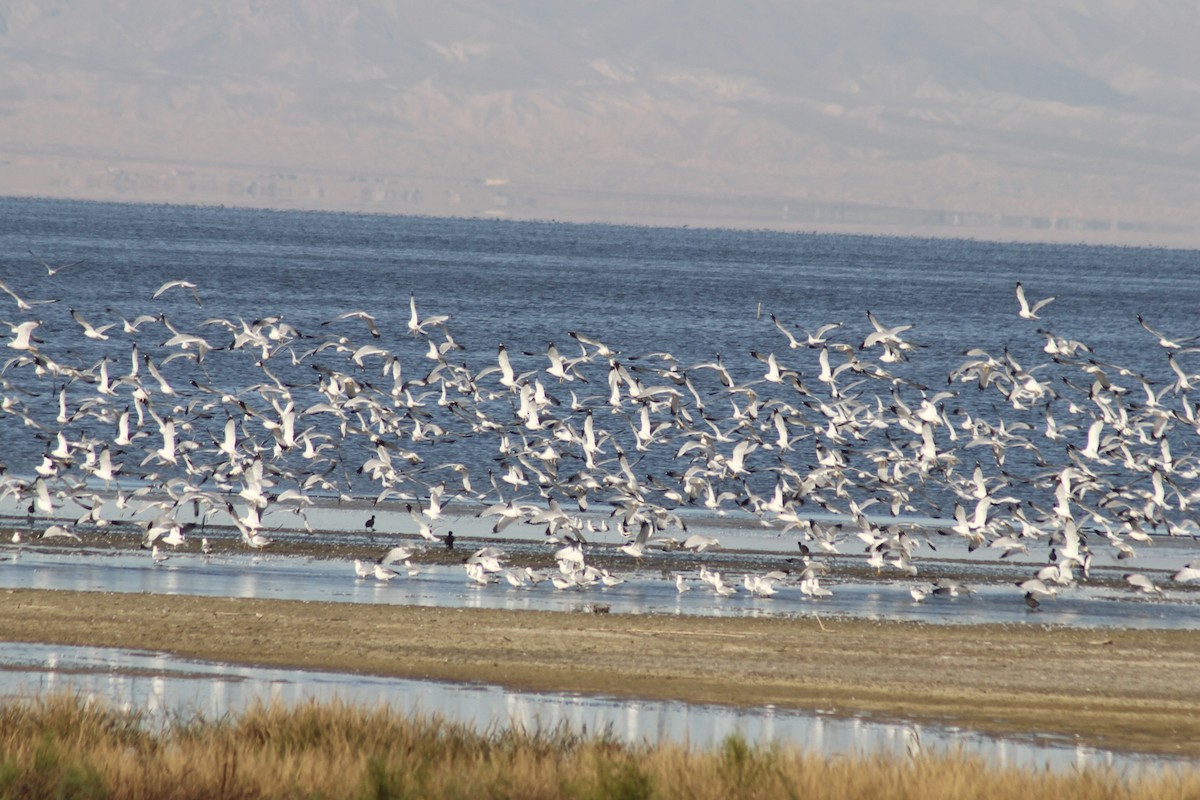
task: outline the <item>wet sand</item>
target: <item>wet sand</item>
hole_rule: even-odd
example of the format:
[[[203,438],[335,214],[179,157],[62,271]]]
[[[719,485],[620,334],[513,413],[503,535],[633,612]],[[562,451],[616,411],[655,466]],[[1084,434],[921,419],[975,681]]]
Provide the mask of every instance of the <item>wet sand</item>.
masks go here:
[[[336,603],[27,590],[0,591],[0,640],[161,650],[187,657],[264,665],[458,681],[483,681],[523,690],[576,692],[696,702],[776,706],[962,726],[997,734],[1052,734],[1103,747],[1200,758],[1200,631],[1071,630],[1034,625],[945,626],[843,619],[710,618],[348,605]]]

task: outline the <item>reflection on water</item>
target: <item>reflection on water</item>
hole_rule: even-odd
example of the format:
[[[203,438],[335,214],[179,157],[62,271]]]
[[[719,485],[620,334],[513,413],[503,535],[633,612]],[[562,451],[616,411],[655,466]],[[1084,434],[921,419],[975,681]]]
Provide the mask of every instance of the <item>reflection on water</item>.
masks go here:
[[[735,734],[754,744],[776,742],[821,755],[905,755],[918,746],[927,752],[957,750],[985,757],[995,765],[1059,769],[1107,766],[1122,770],[1139,770],[1162,764],[1162,759],[1115,753],[1049,739],[993,739],[951,728],[884,723],[783,710],[772,706],[745,709],[671,702],[619,700],[570,694],[539,694],[516,692],[485,684],[456,684],[355,675],[240,666],[184,660],[149,652],[4,642],[0,649],[0,698],[35,695],[67,690],[106,700],[121,709],[144,711],[153,723],[165,723],[174,714],[200,713],[212,719],[245,708],[255,700],[295,704],[310,700],[338,700],[367,707],[388,706],[402,713],[435,714],[480,730],[497,725],[522,725],[526,730],[549,729],[564,723],[579,732],[605,732],[625,742],[674,742],[700,748],[710,747]]]
[[[610,588],[596,587],[582,591],[557,591],[546,581],[533,588],[516,589],[503,582],[484,586],[472,584],[459,566],[425,565],[415,577],[405,575],[389,582],[357,578],[349,561],[265,554],[203,557],[182,551],[158,566],[144,553],[121,550],[43,550],[24,548],[0,564],[0,587],[170,594],[441,607],[522,610],[578,611],[604,604],[615,614],[659,613],[719,616],[784,616],[841,615],[875,619],[916,620],[932,623],[1035,623],[1083,627],[1200,628],[1200,594],[1170,590],[1165,598],[1136,596],[1126,589],[1079,586],[1043,602],[1038,613],[1028,610],[1018,589],[1009,583],[974,583],[972,595],[950,599],[931,597],[921,603],[914,602],[908,590],[918,579],[895,582],[828,581],[833,596],[816,600],[805,596],[795,587],[781,586],[778,595],[766,599],[743,592],[722,598],[694,578],[695,569],[677,570],[688,574],[693,590],[682,593],[658,569],[625,572],[625,582]],[[731,573],[732,582],[740,582],[741,574]]]

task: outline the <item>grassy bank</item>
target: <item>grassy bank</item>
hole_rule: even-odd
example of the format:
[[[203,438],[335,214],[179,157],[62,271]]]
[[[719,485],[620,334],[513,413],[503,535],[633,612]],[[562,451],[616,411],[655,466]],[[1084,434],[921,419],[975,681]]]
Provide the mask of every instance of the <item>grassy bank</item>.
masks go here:
[[[185,719],[163,729],[152,728],[143,717],[88,703],[68,694],[8,702],[0,707],[0,798],[175,798],[401,798],[405,797],[534,798],[919,798],[1053,798],[1057,800],[1108,798],[1192,798],[1200,796],[1200,771],[1165,770],[1159,774],[1127,778],[1102,770],[1056,775],[1039,771],[992,768],[973,758],[923,756],[912,759],[813,757],[783,746],[760,748],[732,738],[712,750],[697,751],[674,745],[628,747],[603,736],[579,736],[567,730],[528,732],[500,729],[480,733],[432,718],[409,718],[390,711],[331,704],[312,704],[290,709],[260,706],[221,720]]]

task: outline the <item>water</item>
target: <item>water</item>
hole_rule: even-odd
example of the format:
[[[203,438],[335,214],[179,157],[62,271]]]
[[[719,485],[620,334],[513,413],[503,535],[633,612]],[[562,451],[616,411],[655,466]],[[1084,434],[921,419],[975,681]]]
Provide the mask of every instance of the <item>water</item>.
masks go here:
[[[1157,770],[1175,761],[1102,750],[1050,737],[994,739],[956,728],[872,721],[768,707],[747,709],[549,693],[516,692],[485,684],[456,684],[333,673],[315,673],[177,659],[153,653],[97,648],[15,644],[0,652],[0,697],[66,691],[103,700],[120,709],[145,713],[151,724],[163,724],[198,713],[215,720],[259,701],[291,706],[310,701],[339,701],[369,708],[387,706],[402,714],[436,714],[451,722],[469,725],[478,730],[514,724],[528,731],[553,730],[562,725],[581,733],[603,733],[628,744],[667,742],[710,749],[734,734],[755,745],[779,743],[816,755],[904,757],[918,747],[922,752],[985,755],[995,766],[1062,771],[1109,767],[1125,775]]]
[[[392,347],[404,344],[408,295],[413,292],[431,312],[451,314],[456,338],[486,360],[503,341],[512,352],[543,351],[550,340],[565,346],[569,329],[599,335],[625,354],[666,349],[690,364],[723,353],[742,362],[750,349],[777,350],[782,340],[756,308],[809,328],[839,320],[858,333],[869,330],[864,314],[869,309],[892,324],[913,323],[913,338],[929,347],[930,373],[956,360],[964,347],[1041,346],[1036,327],[1015,317],[1014,282],[1022,279],[1032,296],[1057,296],[1040,325],[1093,345],[1099,358],[1136,367],[1148,366],[1147,340],[1133,322],[1136,312],[1179,336],[1194,334],[1194,314],[1200,294],[1196,251],[1006,244],[961,241],[531,223],[0,199],[0,276],[18,291],[64,298],[59,307],[45,310],[46,324],[70,330],[65,306],[73,306],[96,323],[112,318],[109,308],[128,316],[161,310],[182,322],[220,315],[250,320],[279,313],[303,331],[321,334],[320,325],[345,310],[369,309]],[[182,278],[197,282],[210,310],[195,309],[187,293],[167,294],[152,303],[150,295],[163,281]],[[29,251],[54,264],[81,259],[84,263],[49,279]]]
[[[630,565],[614,569],[624,583],[558,591],[547,581],[519,589],[500,579],[486,587],[471,582],[461,565],[419,564],[419,574],[410,577],[401,565],[400,576],[388,582],[356,578],[349,559],[230,553],[205,557],[193,552],[173,552],[167,561],[156,565],[145,552],[89,547],[0,551],[0,588],[190,595],[365,604],[589,613],[599,605],[619,615],[659,614],[734,617],[824,618],[846,617],[941,624],[1029,624],[1095,628],[1186,629],[1200,627],[1200,592],[1174,589],[1164,597],[1135,595],[1120,584],[1118,568],[1096,568],[1118,585],[1079,586],[1043,602],[1036,613],[1027,608],[1010,575],[999,575],[992,561],[956,562],[952,572],[971,588],[972,594],[953,598],[933,596],[917,604],[908,591],[913,586],[929,586],[945,563],[930,563],[921,578],[873,579],[847,577],[844,563],[832,563],[832,577],[824,584],[833,594],[817,600],[802,594],[795,580],[779,584],[776,595],[762,598],[741,590],[742,575],[792,565],[757,554],[746,554],[743,569],[721,567],[739,592],[726,598],[717,594],[698,577],[698,569],[707,559],[682,552],[658,555],[642,568]],[[508,547],[513,566],[531,563],[539,546]],[[678,593],[673,576],[683,574],[691,590]],[[741,557],[725,555],[734,564]]]
[[[1166,355],[1135,315],[1179,340],[1191,335],[1200,294],[1196,251],[487,221],[48,201],[0,198],[0,278],[27,300],[58,300],[21,313],[5,298],[9,321],[37,320],[39,363],[22,363],[31,353],[12,350],[3,374],[5,490],[0,509],[37,532],[55,519],[109,522],[144,525],[154,517],[228,524],[255,499],[268,529],[351,527],[272,499],[291,489],[317,502],[341,495],[385,501],[366,511],[395,532],[444,534],[449,526],[430,509],[434,488],[444,488],[444,501],[560,503],[566,514],[546,525],[604,540],[582,524],[585,503],[599,522],[615,509],[630,534],[645,520],[682,539],[681,524],[706,517],[741,525],[760,522],[787,547],[807,529],[780,535],[791,513],[804,520],[856,516],[949,527],[957,505],[979,537],[1025,536],[1035,564],[1044,563],[1075,527],[1091,555],[1154,555],[1142,532],[1196,535],[1189,499],[1199,492],[1192,405]],[[947,382],[969,345],[1013,359],[1049,387],[1040,398],[1015,402],[970,380]],[[570,358],[582,352],[570,332],[601,338],[653,399],[610,405],[610,359],[597,357],[576,367],[582,379],[563,382],[546,373],[548,342]],[[828,336],[896,377],[894,381],[852,371],[823,383],[817,348],[789,348],[771,314],[798,337],[826,322],[843,323]],[[552,398],[534,419],[517,416],[526,404],[499,382],[497,347],[503,343],[516,372]],[[867,310],[918,345],[896,364],[858,347],[871,330]],[[410,294],[424,316],[447,313],[455,348],[437,365],[426,351],[443,337],[408,332]],[[275,317],[295,327],[296,338],[274,326],[268,348],[227,349],[245,326]],[[1057,494],[1098,418],[1102,453],[1073,478],[1066,520]],[[112,503],[117,488],[157,488],[157,498],[183,498],[139,515]],[[942,415],[927,437],[901,425],[900,410],[931,399]],[[1050,361],[1042,328],[1092,347],[1069,364]],[[765,366],[752,352],[796,369],[809,394],[763,379]],[[1038,321],[1019,319],[1013,287],[1020,279],[1032,298],[1055,296]],[[175,329],[205,337],[216,348],[197,363],[191,350],[164,344]],[[384,346],[397,359],[385,376],[380,356],[351,357],[363,344]],[[381,336],[372,338],[362,320],[337,318],[356,309],[373,313]],[[165,281],[195,282],[203,307],[182,287],[151,297]],[[87,338],[71,313],[107,329],[107,339]],[[587,417],[596,431],[594,458],[578,445]],[[1124,394],[1089,391],[1099,368]],[[108,449],[117,479],[98,478],[96,458]],[[457,369],[474,376],[474,397],[446,378]],[[730,392],[707,365],[719,360],[740,388]],[[346,399],[348,379],[357,382],[357,397],[331,413],[329,397]],[[173,464],[163,460],[166,420],[174,426]],[[113,444],[121,415],[128,414],[131,442]],[[851,529],[839,534],[842,551],[863,552]],[[792,443],[784,452],[774,414],[782,411]],[[295,413],[294,446],[278,432],[288,413]],[[1200,356],[1180,351],[1176,366],[1200,369]],[[163,314],[126,334],[119,321]],[[1065,435],[1053,441],[1045,432],[1051,412]],[[392,470],[367,468],[380,454],[391,457]],[[112,389],[101,394],[98,365],[105,365]],[[845,463],[834,474],[821,464],[831,456]],[[147,373],[155,364],[174,394]],[[216,449],[222,440],[235,440],[233,455]],[[980,512],[981,490],[997,499]],[[1160,396],[1151,403],[1138,375]],[[830,352],[833,366],[850,356]],[[257,462],[264,477],[246,475]]]
[[[244,517],[252,530],[311,539],[360,528],[368,512],[392,535],[443,534],[462,519],[437,512],[435,498],[481,507],[501,500],[527,503],[526,517],[561,506],[540,528],[617,543],[621,527],[684,537],[683,525],[752,541],[748,526],[765,525],[754,549],[788,551],[802,537],[822,560],[811,520],[849,523],[833,534],[842,553],[863,557],[868,531],[894,559],[900,538],[888,525],[950,528],[957,509],[982,546],[966,557],[958,535],[930,538],[941,554],[979,564],[997,558],[988,544],[1014,534],[1029,551],[1013,559],[1030,572],[1063,557],[1094,563],[1100,575],[1150,570],[1169,601],[1083,583],[1044,605],[1038,619],[1085,625],[1192,626],[1195,605],[1168,575],[1194,558],[1192,507],[1200,492],[1193,384],[1200,383],[1200,355],[1178,347],[1172,357],[1136,319],[1184,342],[1196,333],[1200,256],[1196,251],[1085,247],[99,204],[0,198],[0,279],[32,308],[0,295],[0,320],[37,322],[33,350],[8,348],[0,389],[4,513],[34,536],[56,521],[84,537],[77,553],[29,551],[0,565],[4,585],[106,586],[121,590],[273,593],[273,567],[314,578],[314,593],[352,601],[554,604],[588,602],[580,596],[465,589],[458,574],[434,570],[412,585],[367,588],[342,577],[345,564],[238,559],[203,566],[180,558],[159,569],[95,551],[98,522],[127,530]],[[908,578],[878,585],[842,584],[824,607],[792,597],[768,600],[671,597],[669,583],[638,574],[613,600],[623,613],[806,613],[809,605],[884,618],[1007,619],[1028,614],[1010,586],[965,603],[915,605],[905,599]],[[819,348],[791,348],[770,315],[796,337],[835,321],[829,367],[865,361],[824,381]],[[1028,395],[1003,378],[982,389],[961,371],[969,347],[988,352]],[[913,346],[898,363],[865,344],[869,311]],[[571,382],[547,374],[549,343],[570,359],[588,353]],[[1032,299],[1055,296],[1036,321],[1018,318],[1014,287],[1019,279]],[[415,336],[408,329],[410,295],[423,316],[448,314],[448,327]],[[1051,360],[1044,330],[1091,347],[1071,358]],[[213,348],[197,360],[195,345],[168,344],[175,330],[204,337]],[[503,345],[526,396],[501,381],[499,346]],[[769,353],[801,382],[765,380]],[[168,280],[194,282],[203,306],[184,287],[151,296]],[[379,338],[360,320],[337,317],[361,309],[375,315]],[[570,333],[600,339],[615,352],[609,360]],[[273,337],[243,348],[235,337],[252,328]],[[106,330],[106,338],[85,336],[81,319]],[[924,400],[939,416],[913,422]],[[151,314],[132,334],[120,322]],[[596,451],[589,453],[582,431],[593,426]],[[530,538],[518,525],[496,538]],[[381,345],[389,355],[363,354],[362,345]],[[355,507],[356,522],[327,509]],[[127,412],[129,440],[117,440]],[[1051,436],[1048,415],[1065,431]],[[106,452],[117,477],[103,473]]]
[[[140,357],[151,356],[181,396],[158,414],[198,397],[191,380],[235,394],[264,416],[273,410],[246,389],[271,383],[252,352],[210,353],[204,364],[163,360],[181,350],[161,346],[171,334],[160,324],[145,325],[137,335],[111,330],[107,341],[84,338],[69,312],[73,309],[95,326],[161,312],[180,330],[204,336],[216,346],[228,344],[233,334],[210,320],[252,321],[278,315],[306,336],[269,360],[270,373],[292,386],[299,410],[323,398],[315,391],[313,365],[335,368],[388,390],[377,358],[350,365],[342,352],[289,363],[328,336],[346,336],[354,346],[375,342],[355,320],[333,321],[340,313],[364,308],[376,316],[382,344],[399,357],[409,396],[437,395],[436,385],[422,386],[430,367],[424,339],[407,334],[408,297],[414,294],[424,314],[450,314],[453,338],[467,348],[449,355],[475,372],[496,364],[496,345],[505,344],[517,371],[544,370],[546,345],[553,341],[567,357],[578,353],[569,331],[602,337],[630,367],[654,365],[640,354],[669,351],[685,366],[721,359],[738,383],[761,379],[764,368],[749,352],[778,353],[780,361],[800,369],[806,386],[819,390],[815,350],[790,351],[768,316],[811,330],[826,322],[844,323],[833,337],[856,346],[871,329],[864,312],[871,310],[887,325],[912,324],[908,337],[921,346],[895,373],[937,391],[971,345],[999,356],[1007,350],[1026,368],[1047,362],[1039,327],[1091,345],[1095,359],[1146,375],[1162,388],[1175,378],[1160,347],[1135,322],[1136,313],[1176,337],[1191,336],[1200,297],[1196,251],[1005,244],[959,241],[573,225],[0,199],[0,278],[29,299],[59,299],[20,317],[41,320],[42,351],[64,365],[90,368],[106,357],[113,379],[129,370],[134,340]],[[39,430],[9,410],[4,463],[12,473],[31,475],[56,431],[110,438],[114,419],[100,423],[76,410],[93,394],[75,380],[66,381],[66,426],[56,416],[65,380],[31,376],[29,367],[8,366],[6,395],[43,428]],[[478,491],[488,491],[485,474],[497,456],[495,437],[479,435],[425,397],[422,412],[450,431],[433,446],[424,440],[406,443],[419,455],[468,464]],[[1042,426],[1043,409],[1010,409],[1002,399],[958,382],[945,410]],[[637,410],[626,410],[630,417],[597,421],[631,457],[636,469],[659,477],[679,464],[671,448],[636,449],[629,435]],[[597,366],[588,385],[538,376],[559,402],[578,398],[604,410],[605,368]],[[330,480],[359,494],[380,490],[353,472],[372,450],[359,436],[335,442],[350,467]],[[1005,465],[995,465],[978,449],[962,455],[962,468],[981,460],[991,478],[1007,471],[1033,481],[1037,466],[1015,449]],[[227,402],[208,418],[193,411],[185,414],[193,438],[207,447],[233,409]],[[1019,279],[1034,297],[1057,296],[1038,322],[1017,319],[1013,287]],[[919,395],[909,386],[870,382],[852,391],[892,405],[894,391],[913,406]],[[705,411],[726,431],[733,406],[746,407],[746,396],[716,396]],[[193,281],[207,304],[199,308],[184,289],[151,298],[156,287],[173,278]],[[797,400],[793,391],[758,382],[765,436],[769,399]],[[1086,386],[1092,376],[1073,368],[1040,374]],[[128,480],[146,472],[138,450],[120,473]],[[713,372],[690,373],[698,390],[718,389]],[[311,414],[302,423],[329,432],[329,415]],[[52,264],[81,261],[50,278],[37,260]],[[1065,460],[1064,447],[1043,441],[1052,464]],[[793,463],[812,465],[811,444],[802,443]],[[126,386],[109,405],[114,413],[130,403]],[[769,492],[769,477],[749,475],[751,487]],[[418,476],[428,484],[455,477],[445,471]],[[924,507],[926,515],[949,516],[950,509]],[[151,420],[142,427],[153,438],[158,430]],[[1188,453],[1195,434],[1183,430]],[[1162,401],[1179,409],[1176,395]]]

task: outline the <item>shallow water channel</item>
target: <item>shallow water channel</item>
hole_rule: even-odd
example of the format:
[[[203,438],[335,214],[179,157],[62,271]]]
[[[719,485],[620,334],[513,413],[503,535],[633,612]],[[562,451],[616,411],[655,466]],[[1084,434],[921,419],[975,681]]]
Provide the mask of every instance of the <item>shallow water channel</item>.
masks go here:
[[[198,713],[211,720],[259,701],[291,705],[313,700],[337,700],[369,708],[385,705],[405,714],[434,715],[481,730],[500,725],[518,725],[529,731],[550,730],[564,724],[577,732],[605,733],[624,742],[672,742],[705,749],[735,735],[757,744],[778,743],[818,755],[904,755],[916,752],[958,751],[983,757],[995,765],[1060,770],[1106,767],[1129,773],[1181,763],[1160,758],[1109,752],[1053,738],[998,739],[955,728],[873,721],[765,707],[741,708],[656,701],[637,701],[571,694],[517,692],[486,684],[466,684],[254,667],[179,659],[164,654],[116,649],[16,643],[0,644],[0,698],[68,691],[143,713],[153,725]]]
[[[826,583],[832,594],[819,600],[805,596],[794,586],[781,585],[775,597],[759,597],[744,591],[724,598],[697,578],[695,564],[623,571],[624,582],[610,588],[558,591],[546,580],[533,587],[515,588],[500,580],[486,586],[471,583],[461,565],[421,564],[417,575],[409,576],[401,566],[399,577],[387,582],[357,578],[348,560],[247,553],[209,556],[182,551],[157,564],[144,551],[83,547],[70,549],[4,548],[0,555],[0,587],[236,597],[355,603],[518,610],[585,611],[602,604],[613,614],[678,614],[720,616],[784,616],[841,615],[884,620],[914,620],[930,623],[1017,623],[1066,625],[1078,627],[1189,628],[1200,626],[1200,594],[1173,590],[1161,598],[1104,586],[1078,586],[1042,603],[1037,613],[1029,611],[1017,587],[988,577],[985,566],[958,565],[959,574],[977,569],[970,594],[952,598],[931,596],[918,604],[908,592],[911,586],[929,585],[929,579],[855,581],[834,573]],[[679,592],[673,575],[684,574],[689,591]],[[726,571],[729,582],[740,583],[742,572]],[[513,562],[520,565],[520,554],[515,552]]]

